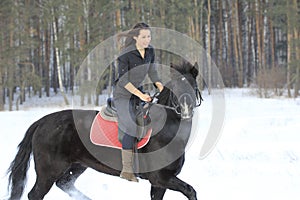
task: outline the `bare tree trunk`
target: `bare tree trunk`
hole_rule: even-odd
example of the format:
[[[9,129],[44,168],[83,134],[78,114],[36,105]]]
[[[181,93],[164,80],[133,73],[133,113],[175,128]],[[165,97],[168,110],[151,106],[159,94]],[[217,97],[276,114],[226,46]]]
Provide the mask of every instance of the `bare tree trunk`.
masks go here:
[[[8,87],[9,103],[9,111],[12,111],[13,109],[13,88],[14,90],[13,81],[14,73],[13,66],[8,66]],[[14,23],[12,17],[10,20],[10,28],[9,41],[9,45],[11,49],[13,48],[14,44],[14,39],[13,24]]]
[[[36,65],[38,66],[38,71],[39,77],[42,79],[43,78],[42,67],[43,60],[42,59],[43,55],[41,54],[43,54],[41,49],[43,48],[43,44],[42,43],[39,43],[38,47],[37,45],[37,52],[38,58],[36,59],[37,61]],[[42,37],[43,37],[40,30],[40,19],[38,19],[36,20],[37,24],[36,22],[37,30],[37,37],[38,37],[40,41],[42,41]],[[42,84],[36,89],[38,89],[39,97],[40,98],[42,98]]]
[[[4,84],[3,78],[4,80],[3,72],[3,68],[4,64],[3,63],[4,57],[2,56],[4,51],[4,37],[1,37],[0,40],[0,111],[3,111],[4,109],[5,100],[4,87],[3,82]],[[0,21],[0,27],[3,27],[3,25]],[[2,36],[5,34],[3,33],[4,34],[0,36]],[[1,31],[0,34],[2,34]],[[0,20],[2,19],[1,17]]]
[[[196,0],[194,0],[194,5],[196,9],[195,10],[194,16],[195,20],[194,26],[195,34],[194,36],[196,37],[194,38],[196,41],[200,41],[200,31],[199,16],[198,1]]]
[[[271,58],[271,67],[274,69],[276,67],[275,54],[276,50],[275,49],[275,37],[273,23],[271,19],[269,18],[268,17],[268,21],[270,32],[270,42]]]
[[[163,27],[165,27],[166,18],[166,14],[165,9],[166,9],[165,4],[166,4],[165,0],[159,0],[160,10],[159,8],[160,12],[160,24],[163,24]]]
[[[298,63],[296,67],[295,82],[294,94],[294,98],[297,98],[299,96],[300,80],[300,67],[299,63],[300,59],[300,50],[298,49],[300,49],[297,45],[296,49],[297,63]],[[297,40],[299,40],[299,34],[297,37]]]
[[[300,50],[299,45],[295,45],[295,55],[296,63],[297,63],[295,67],[296,67],[295,80],[294,96],[295,98],[299,96],[300,78],[300,63],[299,65],[300,59]],[[296,26],[294,26],[294,40],[297,42],[299,42],[299,28]],[[293,6],[296,10],[294,14],[295,14],[295,19],[298,19],[298,9],[297,0],[293,0]]]
[[[232,7],[233,11],[232,18],[233,39],[234,55],[235,60],[234,61],[234,85],[239,85],[237,86],[241,87],[239,78],[240,80],[239,59],[239,51],[241,51],[241,49],[239,49],[238,44],[239,41],[238,40],[239,35],[238,31],[239,27],[238,18],[238,13],[237,0],[233,1],[235,2],[232,2]]]
[[[117,31],[121,30],[121,13],[120,4],[120,0],[115,0],[116,8],[115,16],[116,30]]]
[[[201,12],[200,16],[199,29],[199,34],[200,44],[203,44],[203,8],[204,0],[201,0],[200,3],[200,14]]]
[[[200,15],[199,18],[200,16],[199,27],[199,41],[202,46],[203,44],[203,4],[204,0],[200,0],[199,11],[200,11]],[[204,87],[204,84],[202,79],[201,76],[198,76],[199,89],[200,87],[201,91]],[[204,73],[203,69],[205,68],[201,67],[200,66],[199,73],[203,75]],[[205,64],[204,63],[203,59],[201,59],[202,61],[202,63],[198,63],[201,65]]]
[[[71,90],[73,95],[74,95],[74,76],[75,72],[74,67],[75,69],[75,64],[74,59],[71,59],[70,66],[70,90]],[[75,44],[75,33],[73,33],[70,40],[71,40],[70,44],[70,48],[73,49],[75,49],[74,42]]]
[[[220,39],[220,35],[222,35],[222,27],[220,27],[220,1],[217,1],[214,6],[215,6],[215,13],[216,13],[214,17],[214,22],[215,20],[214,27],[215,31],[214,35],[214,39],[213,39],[215,43],[215,61],[216,66],[219,66],[220,57],[220,53],[221,49],[219,48],[220,44],[220,40],[222,37]]]
[[[287,1],[287,19],[288,23],[287,30],[287,64],[287,83],[288,97],[291,97],[291,71],[292,53],[292,44],[293,34],[291,20],[292,20],[291,11],[289,8],[290,4],[289,5],[290,1]]]
[[[61,69],[60,60],[59,51],[58,47],[55,47],[55,55],[56,59],[57,67],[58,78],[60,91],[64,99],[66,105],[69,105],[69,102],[64,90],[63,81],[62,83]],[[56,26],[56,22],[54,12],[54,10],[52,10],[53,18],[53,24],[52,22],[53,28],[54,38],[55,44],[53,45],[57,45],[57,40],[58,40],[57,36],[58,30]]]
[[[211,1],[209,0],[207,2],[208,9],[207,20],[207,32],[208,30],[207,37],[207,57],[208,73],[208,90],[210,94],[212,87],[212,83],[211,61],[211,19],[210,21],[211,15]]]
[[[3,80],[2,75],[2,67],[0,67],[0,111],[3,111],[4,109],[4,95],[3,86],[3,82],[2,78]],[[1,63],[1,58],[0,61]],[[0,51],[1,53],[1,49]]]
[[[90,42],[90,36],[89,19],[88,13],[89,11],[89,0],[87,0],[83,1],[83,3],[84,19],[82,22],[81,20],[82,26],[80,27],[84,28],[81,30],[83,34],[81,35],[83,36],[82,41],[84,41],[84,44],[89,44]],[[88,80],[91,81],[91,70],[89,66],[90,60],[91,59],[89,55],[87,62],[88,60]],[[90,89],[88,92],[88,104],[91,104],[92,102],[92,95]]]
[[[45,86],[46,96],[49,97],[50,97],[50,79],[49,75],[50,69],[50,46],[51,36],[49,26],[46,27],[48,28],[44,31],[45,45],[45,58],[44,67],[43,65],[45,72]]]
[[[267,29],[266,26],[264,18],[265,18],[264,14],[265,6],[265,1],[263,0],[261,0],[260,12],[260,16],[261,32],[261,45],[260,43],[261,51],[261,58],[262,68],[265,70],[267,66],[266,65],[266,57],[265,53],[266,53],[265,49],[265,45],[266,29]]]
[[[217,58],[216,62],[217,66],[223,66],[223,2],[221,1],[220,0],[218,4],[219,8],[218,19],[218,23],[217,30],[218,28],[217,34],[217,38],[216,38],[218,42],[217,43]]]
[[[260,0],[256,0],[255,4],[256,9],[256,13],[255,17],[256,21],[256,36],[257,46],[257,50],[256,54],[257,54],[258,69],[261,70],[263,66],[262,65],[262,54],[261,37],[262,39],[261,30],[262,25],[261,22],[261,17],[260,13],[261,11],[260,4]]]
[[[247,82],[249,87],[251,82],[251,80],[256,78],[255,69],[254,58],[253,51],[252,51],[254,47],[253,46],[253,35],[254,30],[252,29],[256,28],[254,26],[254,20],[255,19],[251,18],[249,23],[248,26],[248,53],[247,70]],[[251,5],[250,3],[250,9],[251,7],[252,3]]]
[[[237,22],[238,44],[239,51],[238,52],[239,61],[238,66],[238,70],[239,86],[242,87],[243,87],[244,83],[244,78],[243,73],[244,75],[243,55],[243,51],[242,40],[243,35],[242,28],[242,11],[243,7],[240,8],[240,1],[238,0],[236,2],[236,9],[237,13],[236,14],[237,18]]]
[[[84,30],[84,26],[82,16],[78,16],[78,26],[79,36],[80,52],[83,52],[85,43]],[[84,101],[85,97],[84,99],[85,94],[84,93],[80,93],[81,98],[79,99],[81,99],[81,103],[80,103],[82,107],[84,105]],[[78,1],[79,6],[82,2],[79,0]],[[83,79],[87,78],[83,76],[84,77],[80,77]]]
[[[195,30],[193,18],[192,16],[189,16],[188,19],[189,26],[188,33],[189,36],[194,39],[195,37]]]
[[[227,63],[226,65],[228,72],[227,72],[230,77],[234,77],[233,76],[232,71],[234,65],[233,60],[233,55],[232,48],[233,50],[232,43],[232,23],[230,13],[231,8],[230,5],[230,1],[226,1],[226,2],[224,5],[226,9],[227,22],[225,26],[226,31],[224,32],[228,35],[226,36],[227,42],[226,48],[227,54],[226,63]],[[233,82],[232,78],[231,78],[230,83],[232,86],[234,81]]]

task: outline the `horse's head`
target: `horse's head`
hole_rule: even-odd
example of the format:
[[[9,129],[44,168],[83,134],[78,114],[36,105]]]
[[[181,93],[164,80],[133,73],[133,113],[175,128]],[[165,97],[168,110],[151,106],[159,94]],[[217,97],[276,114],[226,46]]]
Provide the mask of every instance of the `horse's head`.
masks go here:
[[[197,62],[193,65],[185,61],[178,65],[171,64],[171,80],[165,87],[168,92],[163,92],[166,94],[161,94],[166,96],[169,95],[167,99],[168,101],[163,102],[170,108],[173,108],[176,113],[180,116],[182,120],[187,120],[192,119],[193,115],[193,111],[195,107],[199,105],[201,98],[197,85],[196,79],[198,75],[198,67]]]

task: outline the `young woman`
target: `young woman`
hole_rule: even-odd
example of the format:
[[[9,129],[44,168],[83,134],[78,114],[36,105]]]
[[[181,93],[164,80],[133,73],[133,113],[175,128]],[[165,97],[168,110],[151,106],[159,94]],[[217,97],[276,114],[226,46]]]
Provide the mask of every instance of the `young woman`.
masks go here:
[[[141,86],[147,75],[160,91],[164,88],[158,76],[158,74],[155,65],[154,66],[155,56],[154,49],[150,46],[151,38],[151,31],[149,26],[144,23],[138,23],[127,33],[124,47],[118,59],[118,71],[119,75],[114,92],[114,101],[117,111],[118,117],[119,131],[124,134],[122,141],[122,161],[123,167],[120,176],[121,177],[130,181],[138,182],[138,181],[133,172],[133,151],[137,134],[137,125],[133,115],[135,104],[137,100],[147,102],[151,101],[151,97],[142,91]]]

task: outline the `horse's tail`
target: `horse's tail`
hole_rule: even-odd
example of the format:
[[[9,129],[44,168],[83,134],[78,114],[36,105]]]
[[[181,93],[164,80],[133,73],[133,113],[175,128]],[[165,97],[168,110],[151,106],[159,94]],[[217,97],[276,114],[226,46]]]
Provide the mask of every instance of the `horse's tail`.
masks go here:
[[[9,179],[9,183],[8,186],[10,190],[10,195],[9,200],[15,200],[20,199],[23,193],[26,181],[26,176],[29,166],[30,162],[30,156],[32,152],[32,140],[34,133],[40,123],[36,122],[35,123],[31,125],[25,134],[24,138],[18,146],[18,151],[8,170]]]

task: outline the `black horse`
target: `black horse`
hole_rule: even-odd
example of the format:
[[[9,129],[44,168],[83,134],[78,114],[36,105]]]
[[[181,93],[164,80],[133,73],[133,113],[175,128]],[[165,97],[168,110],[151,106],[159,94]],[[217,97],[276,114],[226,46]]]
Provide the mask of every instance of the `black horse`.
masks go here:
[[[45,116],[34,123],[30,126],[18,147],[18,152],[9,169],[10,199],[20,199],[24,190],[26,175],[28,169],[31,154],[33,154],[37,178],[34,186],[28,195],[28,200],[36,200],[43,199],[54,183],[65,192],[74,198],[81,199],[90,199],[75,188],[74,184],[76,180],[88,167],[104,173],[116,176],[120,176],[121,162],[121,154],[120,150],[106,147],[98,146],[91,143],[89,136],[89,131],[94,118],[98,112],[94,110],[64,110]],[[151,183],[151,200],[162,200],[167,189],[178,191],[185,195],[190,200],[197,200],[196,192],[193,187],[176,177],[180,172],[183,166],[185,157],[185,148],[191,133],[193,110],[197,105],[198,99],[198,92],[196,80],[198,73],[198,67],[185,62],[184,63],[173,67],[178,73],[172,73],[171,81],[166,86],[167,90],[158,96],[158,104],[151,104],[150,114],[153,130],[151,138],[148,144],[136,152],[138,163],[136,174],[139,178],[146,179]]]

